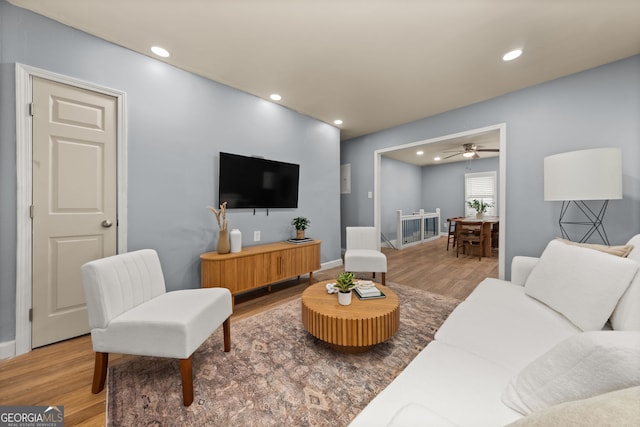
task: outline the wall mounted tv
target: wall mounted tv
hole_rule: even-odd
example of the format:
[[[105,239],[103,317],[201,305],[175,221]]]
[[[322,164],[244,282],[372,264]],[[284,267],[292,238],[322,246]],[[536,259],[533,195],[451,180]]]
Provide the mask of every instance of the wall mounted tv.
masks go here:
[[[220,203],[227,202],[227,208],[297,208],[298,202],[299,165],[277,161],[269,160],[257,157],[252,157],[220,152],[219,173],[219,190],[218,194]]]

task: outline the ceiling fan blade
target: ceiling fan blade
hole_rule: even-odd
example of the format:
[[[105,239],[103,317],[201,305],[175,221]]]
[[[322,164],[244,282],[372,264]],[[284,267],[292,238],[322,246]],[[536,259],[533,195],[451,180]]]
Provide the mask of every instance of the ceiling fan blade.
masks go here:
[[[477,149],[474,151],[481,152],[498,152],[501,150],[497,149]]]
[[[442,160],[445,160],[455,156],[458,155],[462,154],[462,152],[459,152],[455,153],[446,157],[443,157]]]

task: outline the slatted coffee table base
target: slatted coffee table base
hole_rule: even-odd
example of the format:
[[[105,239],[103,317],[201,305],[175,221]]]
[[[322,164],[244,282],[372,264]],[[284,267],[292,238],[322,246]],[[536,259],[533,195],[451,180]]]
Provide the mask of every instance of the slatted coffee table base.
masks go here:
[[[348,306],[339,305],[336,294],[327,294],[325,286],[328,281],[313,284],[302,293],[302,320],[305,327],[312,335],[329,344],[335,349],[346,352],[360,352],[368,350],[374,345],[387,340],[397,332],[400,322],[399,301],[397,296],[392,290],[379,284],[376,285],[385,294],[387,298],[371,300],[360,300],[353,294],[352,304]]]

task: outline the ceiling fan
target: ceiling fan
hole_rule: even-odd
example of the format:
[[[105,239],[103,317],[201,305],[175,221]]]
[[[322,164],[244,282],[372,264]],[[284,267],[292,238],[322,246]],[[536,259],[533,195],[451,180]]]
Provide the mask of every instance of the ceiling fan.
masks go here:
[[[499,149],[487,148],[488,149],[479,148],[476,144],[468,143],[464,143],[461,151],[456,151],[455,153],[443,158],[443,159],[447,159],[453,157],[457,155],[461,155],[468,159],[476,159],[480,158],[479,152],[499,152]]]

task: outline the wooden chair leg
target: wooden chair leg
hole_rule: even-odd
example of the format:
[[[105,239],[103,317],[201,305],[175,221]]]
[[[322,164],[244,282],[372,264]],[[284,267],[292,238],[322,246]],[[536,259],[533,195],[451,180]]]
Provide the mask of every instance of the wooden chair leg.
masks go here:
[[[193,388],[192,365],[192,355],[188,359],[180,359],[181,377],[182,381],[183,399],[184,406],[189,406],[192,404],[194,397]]]
[[[381,274],[382,281],[382,285],[385,286],[386,286],[386,274],[387,273],[383,272]]]
[[[96,352],[95,355],[95,360],[94,373],[92,387],[92,393],[96,394],[103,390],[104,388],[106,378],[108,362],[108,353]]]
[[[230,351],[230,317],[228,317],[223,323],[224,348],[225,353]]]

